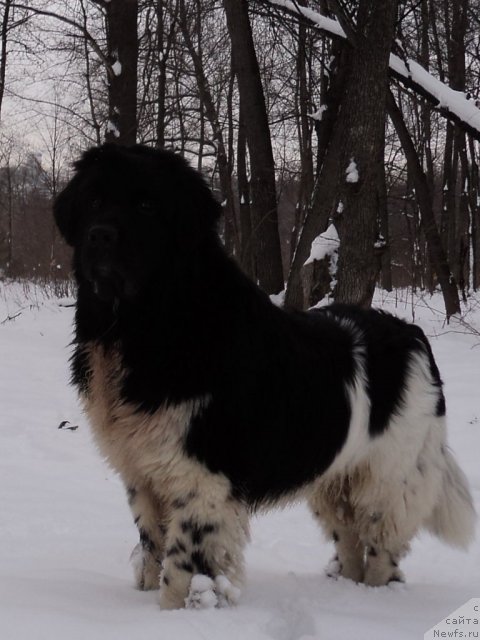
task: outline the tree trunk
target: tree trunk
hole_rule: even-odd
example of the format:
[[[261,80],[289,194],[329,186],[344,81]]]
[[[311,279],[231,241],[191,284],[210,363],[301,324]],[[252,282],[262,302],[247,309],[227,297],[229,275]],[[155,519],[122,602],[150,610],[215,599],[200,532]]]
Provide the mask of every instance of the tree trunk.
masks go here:
[[[330,144],[336,128],[342,97],[344,95],[348,69],[350,68],[351,56],[350,48],[343,42],[335,42],[333,50],[333,62],[330,67],[330,78],[328,86],[325,90],[323,106],[326,107],[322,119],[315,122],[316,135],[318,140],[317,151],[317,176],[309,204],[306,209],[304,218],[299,221],[304,224],[294,235],[299,238],[295,247],[288,277],[285,301],[285,306],[301,309],[305,308],[308,303],[305,297],[305,291],[302,275],[303,266],[310,253],[312,243],[316,236],[326,230],[336,201],[337,185],[339,178],[340,169],[338,148]]]
[[[278,293],[284,286],[278,223],[274,161],[265,101],[248,12],[248,4],[246,0],[223,0],[229,34],[231,39],[234,63],[244,118],[245,127],[250,157],[251,181],[250,189],[251,193],[252,229],[257,270],[258,283],[269,294]]]
[[[480,174],[475,147],[475,143],[472,137],[468,135],[468,145],[470,161],[469,194],[469,205],[471,225],[471,246],[472,258],[471,256],[472,272],[471,276],[473,291],[480,289]]]
[[[311,132],[312,128],[309,114],[312,110],[311,97],[307,67],[310,55],[307,44],[307,27],[301,22],[298,27],[296,62],[295,114],[297,123],[301,170],[294,227],[291,236],[291,253],[290,260],[292,259],[298,239],[298,235],[301,229],[313,189],[314,177]],[[299,5],[306,6],[306,0],[299,0]]]
[[[7,54],[7,47],[9,23],[9,18],[12,1],[10,0],[5,0],[2,20],[0,32],[1,41],[0,50],[0,121],[1,119],[1,112],[5,87]]]
[[[370,306],[378,271],[378,260],[375,254],[375,242],[378,236],[377,203],[378,161],[384,138],[385,105],[389,60],[397,1],[391,0],[380,3],[370,0],[360,0],[354,42],[354,50],[350,64],[339,116],[335,122],[331,140],[315,187],[313,207],[307,216],[295,257],[286,298],[286,305],[302,307],[306,305],[300,288],[292,276],[300,279],[298,274],[309,253],[312,241],[325,227],[336,203],[340,200],[342,204],[335,219],[340,238],[336,295],[336,301],[352,302],[365,306]]]
[[[380,234],[377,246],[377,257],[380,261],[381,275],[381,288],[387,291],[392,291],[392,273],[390,241],[390,232],[388,202],[384,156],[385,138],[381,150],[381,156],[378,161],[378,176],[377,199],[378,225]]]
[[[106,16],[107,46],[109,66],[107,70],[108,78],[108,106],[109,110],[106,140],[114,143],[131,145],[136,143],[137,127],[137,79],[138,45],[137,25],[138,9],[138,0],[115,0],[102,3],[105,8]]]
[[[240,261],[244,271],[248,275],[256,281],[255,256],[253,246],[251,213],[250,200],[250,191],[247,172],[247,146],[245,128],[242,109],[240,103],[238,132],[237,143],[237,171],[240,218],[241,251],[240,256]]]
[[[344,141],[343,165],[347,170],[343,185],[344,208],[337,226],[340,240],[337,281],[335,300],[341,302],[353,302],[368,307],[371,303],[379,270],[379,264],[375,254],[375,242],[379,234],[377,212],[379,172],[378,167],[380,152],[384,147],[384,127],[386,112],[386,96],[388,88],[388,65],[394,30],[397,2],[392,0],[379,3],[372,0],[367,0],[359,2],[356,37],[357,44],[345,101],[345,106],[350,113],[349,129]],[[358,170],[358,181],[353,181],[356,176],[348,173],[348,167],[352,167],[353,162]]]
[[[393,94],[388,92],[388,113],[396,130],[403,148],[411,175],[414,182],[417,201],[420,208],[423,223],[423,227],[427,242],[431,263],[436,272],[443,296],[446,310],[447,318],[461,311],[457,287],[446,257],[446,253],[442,245],[439,232],[434,217],[431,194],[428,185],[428,181],[419,160],[413,143],[400,110],[395,101]]]
[[[166,99],[166,64],[167,60],[166,49],[164,45],[164,36],[165,24],[164,15],[165,9],[164,4],[164,0],[157,0],[155,7],[157,19],[157,40],[158,70],[157,91],[156,138],[156,146],[162,149],[165,145],[165,121],[166,107],[165,103]]]

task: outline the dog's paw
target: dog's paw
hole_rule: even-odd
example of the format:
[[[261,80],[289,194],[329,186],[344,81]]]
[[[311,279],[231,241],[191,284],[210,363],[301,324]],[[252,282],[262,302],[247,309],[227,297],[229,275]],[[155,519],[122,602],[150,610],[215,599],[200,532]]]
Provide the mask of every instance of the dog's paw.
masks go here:
[[[388,584],[389,585],[400,584],[404,584],[406,583],[406,579],[404,573],[400,569],[396,568],[395,569],[389,579]]]
[[[219,603],[217,595],[215,591],[215,583],[210,577],[201,574],[193,575],[190,585],[189,593],[185,601],[186,608],[193,609],[207,609],[216,607]]]
[[[217,575],[214,580],[207,576],[201,574],[197,574],[191,579],[189,594],[185,602],[186,608],[201,609],[205,609],[217,607],[223,607],[236,604],[240,596],[240,590],[231,583],[225,575]]]
[[[326,576],[331,578],[336,579],[341,576],[342,569],[342,565],[337,555],[336,554],[329,562],[325,569]]]
[[[145,551],[145,550],[139,542],[133,550],[130,559],[133,568],[136,588],[143,591],[150,590],[155,590],[159,589],[160,581],[160,572],[161,568],[159,564],[151,554]]]
[[[391,586],[405,583],[406,581],[403,572],[397,567],[390,572],[383,572],[371,570],[367,570],[364,583],[368,586],[375,587],[379,587],[388,585]]]
[[[225,575],[218,575],[215,579],[215,586],[218,599],[218,606],[221,607],[233,605],[237,604],[241,594],[240,588],[235,587]]]

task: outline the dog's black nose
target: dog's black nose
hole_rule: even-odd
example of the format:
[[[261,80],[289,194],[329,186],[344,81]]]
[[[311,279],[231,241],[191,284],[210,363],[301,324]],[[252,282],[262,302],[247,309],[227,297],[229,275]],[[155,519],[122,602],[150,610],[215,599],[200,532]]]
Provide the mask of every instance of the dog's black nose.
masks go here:
[[[111,249],[116,245],[118,238],[118,232],[113,226],[105,224],[103,225],[96,225],[90,228],[88,235],[88,243],[92,248],[101,249]]]

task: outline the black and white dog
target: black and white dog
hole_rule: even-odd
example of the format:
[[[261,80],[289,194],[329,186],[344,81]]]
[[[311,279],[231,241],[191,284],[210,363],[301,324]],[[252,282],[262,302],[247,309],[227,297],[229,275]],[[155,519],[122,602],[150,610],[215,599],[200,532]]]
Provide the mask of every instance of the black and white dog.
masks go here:
[[[137,586],[142,589],[160,588],[161,607],[170,608],[234,602],[243,577],[243,548],[248,538],[248,517],[253,512],[304,498],[336,547],[335,573],[370,586],[403,579],[398,565],[416,532],[425,527],[450,544],[465,547],[472,537],[475,517],[467,482],[446,445],[445,406],[441,380],[428,341],[420,329],[384,313],[337,305],[308,313],[288,312],[275,307],[226,255],[215,229],[221,210],[200,175],[174,153],[137,146],[129,148],[107,145],[87,151],[76,164],[76,174],[55,202],[55,218],[64,237],[74,249],[74,269],[78,287],[73,374],[100,449],[124,481],[141,540],[134,553]]]

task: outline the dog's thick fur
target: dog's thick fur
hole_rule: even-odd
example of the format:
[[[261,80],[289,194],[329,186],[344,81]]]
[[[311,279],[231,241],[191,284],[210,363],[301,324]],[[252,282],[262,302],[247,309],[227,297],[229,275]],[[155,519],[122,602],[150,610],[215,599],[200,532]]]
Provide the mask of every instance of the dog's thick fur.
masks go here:
[[[221,210],[200,175],[174,153],[137,146],[129,148],[107,145],[87,151],[76,165],[76,174],[55,203],[55,219],[65,239],[74,247],[74,270],[78,285],[73,381],[79,390],[101,452],[123,478],[141,540],[134,554],[137,586],[142,589],[159,588],[162,608],[198,606],[205,602],[204,589],[211,589],[209,602],[234,602],[243,574],[243,549],[248,537],[248,517],[252,512],[304,497],[337,550],[331,572],[372,586],[403,578],[398,565],[412,538],[423,526],[453,545],[466,546],[473,535],[474,511],[466,480],[446,445],[444,397],[440,377],[428,341],[420,329],[384,313],[337,305],[308,313],[289,312],[276,308],[225,254],[215,229]],[[209,582],[192,578],[196,573],[211,577]]]

